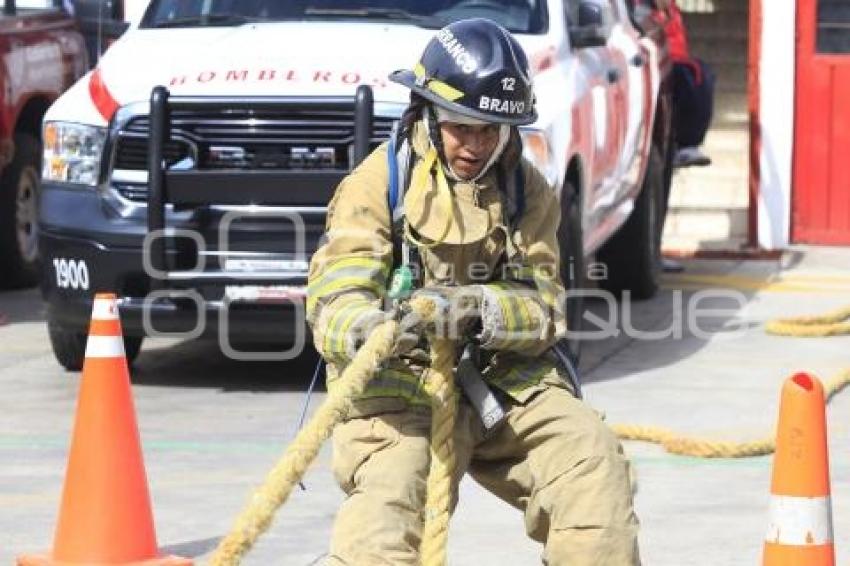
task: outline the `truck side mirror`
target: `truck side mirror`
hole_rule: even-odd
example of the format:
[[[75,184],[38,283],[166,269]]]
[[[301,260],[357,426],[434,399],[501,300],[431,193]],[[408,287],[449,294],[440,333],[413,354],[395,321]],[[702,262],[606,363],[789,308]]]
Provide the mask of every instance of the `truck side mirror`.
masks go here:
[[[576,8],[574,21],[569,27],[570,40],[573,47],[578,48],[605,46],[610,35],[612,23],[612,17],[609,4],[606,0],[580,0]]]

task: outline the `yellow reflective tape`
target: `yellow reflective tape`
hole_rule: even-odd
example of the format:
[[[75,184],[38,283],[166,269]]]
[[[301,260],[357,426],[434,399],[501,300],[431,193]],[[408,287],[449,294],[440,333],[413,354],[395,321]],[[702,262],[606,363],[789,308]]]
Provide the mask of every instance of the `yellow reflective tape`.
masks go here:
[[[345,338],[354,322],[356,320],[362,316],[366,310],[374,308],[370,305],[366,304],[364,305],[359,305],[355,308],[351,309],[353,312],[343,320],[339,330],[336,335],[336,351],[345,353]]]
[[[516,320],[512,308],[505,308],[505,301],[504,296],[505,284],[502,282],[494,282],[489,285],[494,288],[496,292],[496,298],[505,317],[508,327],[516,327]]]
[[[385,280],[389,272],[390,267],[384,261],[369,258],[355,257],[345,258],[333,262],[316,278],[308,283],[308,294],[317,292],[325,282],[333,280],[338,277],[339,272],[346,270],[350,273],[360,271],[367,273],[370,280],[375,279],[374,275],[377,273]]]
[[[383,284],[371,280],[358,277],[346,277],[329,282],[321,288],[320,292],[315,291],[312,295],[308,290],[307,305],[307,311],[312,311],[318,301],[323,296],[343,289],[356,290],[366,290],[371,291],[378,296],[382,296],[385,289]]]
[[[510,295],[511,291],[528,289],[523,285],[500,281],[488,285],[496,290],[495,294],[505,319],[505,327],[501,336],[496,336],[492,346],[497,349],[510,349],[519,351],[525,346],[531,347],[540,340],[535,323],[540,322],[533,315],[526,301],[526,297],[514,297]]]
[[[519,297],[510,297],[510,300],[514,302],[518,307],[519,316],[522,320],[519,328],[528,331],[533,330],[534,326],[532,316],[526,301],[526,297],[521,296]]]
[[[328,262],[325,266],[325,268],[315,281],[318,282],[332,273],[337,270],[349,267],[360,267],[374,269],[383,273],[388,273],[389,267],[383,260],[367,257],[354,256],[356,257],[345,257]]]
[[[517,367],[513,368],[501,377],[490,381],[491,383],[508,393],[514,394],[519,392],[530,386],[537,385],[547,372],[552,371],[552,367],[549,363],[530,362]]]
[[[554,309],[557,305],[557,299],[559,290],[559,286],[550,279],[546,278],[536,278],[535,281],[536,286],[544,302]]]
[[[505,284],[496,282],[495,286],[497,290],[496,295],[500,310],[501,310],[505,319],[505,327],[501,329],[501,336],[497,343],[497,347],[504,348],[513,343],[508,336],[512,329],[516,328],[517,322],[516,313],[504,295]]]
[[[420,380],[418,376],[411,372],[407,372],[395,369],[384,369],[379,372],[379,376],[384,376],[384,375],[403,381],[413,384],[413,385],[418,388]]]
[[[322,346],[325,353],[330,354],[335,353],[333,349],[335,344],[339,326],[339,319],[353,306],[349,303],[338,307],[332,314],[323,330],[324,333]]]
[[[368,385],[365,391],[356,398],[363,399],[382,397],[392,397],[401,398],[412,404],[430,407],[430,399],[419,389],[419,379],[413,374],[395,370],[386,369],[380,371]],[[327,389],[332,390],[335,386],[335,380],[330,380]]]
[[[442,81],[432,79],[427,82],[427,88],[442,98],[453,102],[463,97],[464,93],[461,91]]]
[[[439,96],[449,101],[453,102],[463,97],[465,93],[442,81],[433,78],[427,80],[427,88]],[[417,63],[414,67],[413,72],[417,79],[421,79],[426,76],[426,70],[421,63]]]
[[[411,404],[430,407],[430,400],[424,396],[414,396],[392,388],[367,387],[366,391],[357,398],[364,399],[380,397],[399,397]]]
[[[342,328],[345,320],[352,311],[356,312],[361,309],[370,305],[359,301],[353,301],[339,307],[333,314],[328,322],[324,335],[323,346],[326,353],[344,353],[344,349],[337,346],[345,339],[341,335]]]
[[[509,330],[511,333],[524,331],[530,329],[532,324],[531,316],[524,298],[511,296],[506,292],[500,301],[503,307],[510,310],[514,321]]]
[[[526,266],[519,267],[511,268],[508,271],[511,278],[521,280],[536,280],[534,267]]]

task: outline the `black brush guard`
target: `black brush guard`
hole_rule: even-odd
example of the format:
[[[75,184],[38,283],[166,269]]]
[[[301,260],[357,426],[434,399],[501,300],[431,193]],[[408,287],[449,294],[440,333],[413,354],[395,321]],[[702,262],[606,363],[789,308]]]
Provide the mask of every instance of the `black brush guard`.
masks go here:
[[[249,272],[220,270],[208,271],[167,270],[167,238],[172,237],[166,227],[166,205],[177,208],[200,208],[215,205],[251,205],[275,207],[298,206],[313,202],[317,193],[327,193],[340,182],[347,172],[336,170],[210,170],[198,169],[180,170],[168,169],[163,158],[163,148],[170,135],[170,116],[172,111],[224,112],[235,107],[242,109],[271,110],[292,102],[293,98],[275,97],[244,99],[221,97],[172,97],[166,87],[158,86],[152,90],[150,102],[150,134],[148,142],[148,190],[147,223],[149,234],[164,234],[150,240],[150,267],[159,272],[152,282],[152,289],[165,288],[176,282],[182,288],[204,285],[304,285],[306,273],[281,270]],[[329,106],[354,108],[354,131],[352,169],[366,157],[370,150],[374,110],[373,94],[370,86],[360,85],[353,98],[321,99],[322,109]],[[289,185],[292,189],[280,190]]]

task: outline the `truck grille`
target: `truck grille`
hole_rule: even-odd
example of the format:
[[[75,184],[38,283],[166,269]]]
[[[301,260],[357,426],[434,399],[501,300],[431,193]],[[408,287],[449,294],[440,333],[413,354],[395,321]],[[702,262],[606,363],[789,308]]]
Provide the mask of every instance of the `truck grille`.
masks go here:
[[[346,171],[350,169],[354,139],[354,104],[329,107],[312,104],[290,105],[282,104],[276,108],[246,109],[233,108],[223,112],[173,111],[171,115],[171,140],[164,145],[164,158],[169,167],[226,170],[313,170],[317,169]],[[130,118],[117,133],[113,169],[147,171],[149,120],[147,114]],[[388,138],[395,122],[393,118],[375,116],[370,145],[376,147]],[[116,187],[124,196],[132,200],[145,200],[146,189],[144,185]]]

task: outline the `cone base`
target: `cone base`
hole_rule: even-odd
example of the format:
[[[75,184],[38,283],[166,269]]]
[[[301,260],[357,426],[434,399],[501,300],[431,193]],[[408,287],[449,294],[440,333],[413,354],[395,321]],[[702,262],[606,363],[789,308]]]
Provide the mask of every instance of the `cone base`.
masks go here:
[[[834,566],[835,562],[833,544],[797,546],[766,542],[763,551],[763,566],[796,566],[800,565],[811,566]]]
[[[26,555],[17,557],[16,562],[16,566],[90,566],[91,562],[80,563],[55,560],[51,555],[47,554],[41,555]],[[115,566],[191,566],[194,564],[193,560],[174,556],[163,556],[147,560],[130,562],[114,563],[109,563]],[[103,566],[108,566],[105,562]]]

